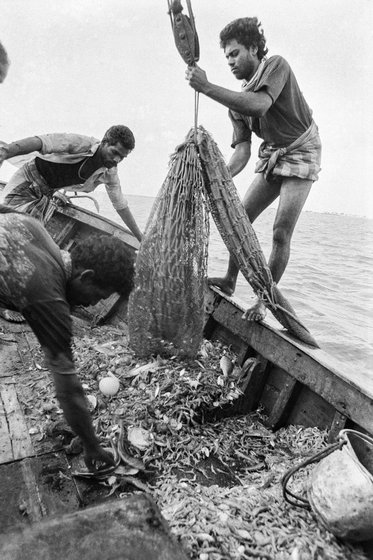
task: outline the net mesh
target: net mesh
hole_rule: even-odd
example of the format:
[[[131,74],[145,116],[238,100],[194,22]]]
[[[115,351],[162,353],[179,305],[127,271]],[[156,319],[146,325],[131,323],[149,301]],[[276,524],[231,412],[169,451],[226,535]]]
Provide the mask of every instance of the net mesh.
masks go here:
[[[134,289],[130,296],[128,318],[130,343],[135,352],[142,357],[172,351],[187,357],[195,357],[203,338],[204,316],[204,284],[206,275],[209,226],[206,202],[204,197],[202,171],[196,145],[191,134],[187,141],[178,147],[171,157],[168,173],[150,213],[136,261],[136,276]]]

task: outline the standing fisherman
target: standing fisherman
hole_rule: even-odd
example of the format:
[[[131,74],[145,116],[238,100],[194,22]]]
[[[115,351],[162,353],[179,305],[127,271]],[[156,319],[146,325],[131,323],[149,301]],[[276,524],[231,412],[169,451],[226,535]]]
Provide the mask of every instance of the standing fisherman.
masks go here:
[[[235,92],[209,82],[206,73],[198,66],[188,66],[186,78],[193,89],[204,94],[229,109],[229,116],[233,125],[233,153],[228,165],[232,178],[240,173],[248,163],[251,153],[251,136],[253,132],[263,140],[259,150],[259,158],[255,170],[258,174],[250,186],[244,198],[243,203],[251,223],[279,196],[279,203],[274,223],[272,251],[268,263],[275,283],[279,282],[286,268],[289,259],[291,238],[296,224],[314,181],[318,179],[321,155],[321,144],[317,127],[312,118],[312,112],[305,100],[288,62],[280,56],[267,57],[266,40],[257,17],[235,19],[220,32],[220,44],[224,51],[229,67],[236,78],[242,81],[242,92]],[[239,268],[231,256],[225,278],[209,278],[209,283],[217,286],[229,295],[234,292]],[[266,310],[263,302],[258,299],[254,306],[246,311],[245,318],[257,321],[264,319]]]

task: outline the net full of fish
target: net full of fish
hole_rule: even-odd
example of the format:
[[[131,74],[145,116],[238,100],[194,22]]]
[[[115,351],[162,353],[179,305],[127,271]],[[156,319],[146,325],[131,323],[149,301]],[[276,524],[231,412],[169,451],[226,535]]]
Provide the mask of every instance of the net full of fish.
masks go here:
[[[171,158],[168,174],[154,204],[146,226],[143,240],[137,256],[135,286],[130,298],[129,307],[129,320],[130,344],[139,356],[145,356],[166,350],[170,346],[184,356],[195,356],[202,342],[204,319],[204,284],[206,275],[209,228],[207,209],[203,191],[203,178],[196,145],[192,142],[186,142],[178,147]]]

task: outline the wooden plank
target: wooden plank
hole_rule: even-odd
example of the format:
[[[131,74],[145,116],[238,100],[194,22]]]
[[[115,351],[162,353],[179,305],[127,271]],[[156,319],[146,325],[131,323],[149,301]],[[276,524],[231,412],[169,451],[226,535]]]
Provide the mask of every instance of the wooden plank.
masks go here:
[[[269,362],[259,355],[246,359],[242,367],[243,374],[246,370],[247,377],[244,381],[241,389],[244,393],[240,400],[239,413],[248,413],[257,409],[268,375],[267,366]]]
[[[329,359],[332,364],[328,365],[328,356],[320,350],[311,349],[297,342],[265,323],[251,323],[242,321],[241,317],[243,309],[238,304],[223,298],[213,313],[214,320],[228,329],[243,340],[269,361],[277,365],[331,404],[334,408],[352,420],[372,434],[373,430],[373,380],[365,377],[365,381],[359,376],[344,372],[342,364],[337,370],[335,360]]]
[[[41,520],[43,516],[46,513],[41,503],[40,498],[39,490],[34,473],[31,467],[30,459],[26,459],[21,462],[22,477],[24,482],[24,486],[22,498],[22,505],[27,513],[28,518],[31,523],[34,523]]]
[[[14,365],[15,361],[19,359],[17,345],[15,342],[15,333],[10,335],[10,340],[5,341],[0,339],[0,378],[10,376],[14,374]],[[14,341],[11,340],[13,337]]]
[[[16,390],[14,384],[8,384],[1,387],[0,394],[6,416],[6,420],[8,425],[9,437],[11,442],[13,459],[15,460],[34,455],[35,453],[28,430],[27,425],[22,410],[18,401]]]
[[[170,529],[153,500],[145,494],[135,494],[116,501],[110,501],[69,514],[48,519],[29,528],[0,535],[0,556],[2,560],[86,560],[187,560],[187,556],[170,533]]]
[[[70,221],[64,225],[62,229],[58,231],[54,238],[55,243],[63,247],[66,242],[73,236],[78,226],[76,222]]]
[[[13,453],[11,440],[9,432],[7,419],[6,412],[2,400],[0,392],[0,464],[8,462],[13,460]]]
[[[27,500],[31,507],[35,512],[35,520],[37,521],[46,516],[55,516],[79,510],[80,504],[76,490],[75,482],[71,476],[71,470],[66,458],[64,451],[57,453],[50,453],[39,457],[29,458],[21,460],[23,476],[27,493]]]
[[[299,392],[295,401],[292,405],[289,415],[286,421],[286,425],[301,425],[305,427],[312,427],[316,426],[322,429],[329,430],[336,411],[334,407],[324,399],[304,385],[301,385]]]
[[[32,523],[39,522],[45,517],[55,515],[61,515],[79,510],[80,504],[76,491],[75,482],[71,476],[71,471],[64,452],[51,453],[38,457],[29,458],[3,465],[0,465],[0,488],[1,504],[7,507],[0,507],[0,533],[28,526]]]
[[[287,374],[285,383],[283,384],[282,388],[270,413],[267,422],[270,427],[275,430],[279,428],[284,425],[289,409],[291,405],[291,401],[300,386],[296,379]]]
[[[1,498],[0,517],[0,533],[15,529],[29,523],[27,515],[23,515],[23,511],[25,491],[25,487],[22,470],[21,462],[13,462],[0,465],[0,494]]]
[[[266,385],[261,396],[260,403],[266,415],[269,416],[277,400],[283,386],[286,381],[286,377],[288,374],[283,370],[274,365],[269,362],[269,367],[270,371],[267,380]]]
[[[96,214],[88,210],[71,205],[67,205],[64,207],[56,210],[52,219],[57,220],[58,218],[58,214],[62,214],[63,216],[67,216],[90,227],[109,234],[118,237],[123,241],[133,248],[138,249],[140,245],[139,241],[133,236],[131,232],[122,226],[102,216]]]
[[[339,413],[341,412],[335,411],[334,417],[329,431],[328,437],[328,441],[329,443],[333,443],[335,442],[340,431],[341,430],[345,427],[347,420],[347,419],[346,415]]]

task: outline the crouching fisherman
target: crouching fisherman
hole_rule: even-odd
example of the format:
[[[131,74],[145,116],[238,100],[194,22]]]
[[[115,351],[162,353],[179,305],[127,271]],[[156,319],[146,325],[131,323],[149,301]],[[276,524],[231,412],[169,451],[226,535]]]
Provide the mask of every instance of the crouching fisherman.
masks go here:
[[[84,392],[74,367],[71,344],[72,340],[72,321],[70,313],[71,307],[92,305],[116,292],[128,297],[133,286],[134,266],[134,256],[117,238],[106,236],[94,236],[77,244],[70,253],[60,250],[40,222],[27,214],[19,213],[9,207],[0,205],[0,306],[21,311],[41,345],[45,355],[46,363],[52,374],[58,399],[67,421],[75,433],[80,436],[84,446],[85,462],[89,469],[93,470],[100,465],[113,465],[112,457],[101,447],[94,430],[84,396]]]

